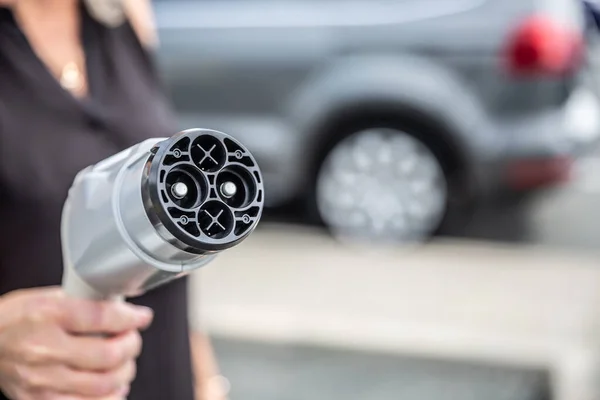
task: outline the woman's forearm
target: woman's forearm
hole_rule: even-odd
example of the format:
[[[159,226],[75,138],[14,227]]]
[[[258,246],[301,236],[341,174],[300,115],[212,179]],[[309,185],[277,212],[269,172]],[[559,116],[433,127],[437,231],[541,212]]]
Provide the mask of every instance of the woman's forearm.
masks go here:
[[[196,400],[226,400],[229,389],[229,385],[225,378],[221,376],[210,339],[205,333],[192,330],[190,334],[192,357],[194,371],[196,394]]]

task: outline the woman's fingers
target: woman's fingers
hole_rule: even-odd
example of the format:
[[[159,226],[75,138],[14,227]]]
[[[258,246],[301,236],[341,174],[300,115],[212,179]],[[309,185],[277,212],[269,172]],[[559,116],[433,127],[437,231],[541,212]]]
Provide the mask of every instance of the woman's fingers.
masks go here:
[[[105,371],[114,369],[130,360],[136,359],[142,351],[142,340],[138,331],[130,331],[126,333],[109,337],[73,337],[69,342],[64,352],[62,361],[67,365],[75,369],[95,371]]]
[[[32,368],[20,373],[20,386],[28,396],[36,400],[48,398],[53,400],[57,398],[75,398],[79,400],[90,398],[94,400],[121,396],[125,396],[130,384],[136,376],[136,365],[134,361],[130,361],[118,368],[107,372],[91,372],[75,370],[64,367],[44,367]]]
[[[128,303],[109,301],[101,302],[78,299],[67,299],[65,298],[58,314],[58,318],[61,325],[64,329],[72,333],[79,334],[116,334],[135,329],[144,329],[151,323],[153,316],[152,311],[146,307],[136,306]]]

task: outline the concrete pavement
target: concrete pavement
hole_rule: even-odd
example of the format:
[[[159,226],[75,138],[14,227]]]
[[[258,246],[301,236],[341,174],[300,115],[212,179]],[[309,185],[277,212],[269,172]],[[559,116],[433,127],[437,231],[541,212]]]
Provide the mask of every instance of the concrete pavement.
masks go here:
[[[593,394],[586,391],[597,372],[600,317],[600,262],[595,253],[585,254],[579,251],[552,250],[543,246],[521,246],[453,241],[440,241],[424,247],[373,251],[344,248],[319,232],[308,229],[265,225],[240,247],[227,252],[193,277],[195,310],[192,317],[218,336],[286,344],[302,343],[344,349],[358,349],[398,354],[546,369],[554,375],[553,385],[561,400],[591,400]]]
[[[532,240],[549,246],[598,252],[600,255],[600,154],[596,153],[581,160],[577,165],[575,179],[569,184],[563,187],[549,191],[537,199],[532,206],[529,223],[533,230]]]
[[[537,361],[544,356],[531,349],[526,352],[530,340],[541,346],[538,330],[555,331],[555,337],[547,336],[548,346],[558,345],[561,336],[593,326],[600,317],[595,305],[600,303],[600,261],[593,255],[559,252],[536,246],[516,247],[485,243],[441,242],[422,248],[371,252],[342,247],[318,232],[275,226],[264,227],[245,243],[225,254],[194,276],[197,289],[194,301],[199,307],[196,316],[216,332],[277,340],[317,340],[328,344],[384,348],[395,347],[402,351],[423,347],[420,351],[436,348],[435,352],[462,353],[469,347],[476,353],[510,359]],[[452,344],[439,340],[441,330],[455,339]],[[514,341],[514,350],[498,347],[504,340]]]
[[[512,368],[501,366],[451,362],[419,358],[401,357],[386,354],[332,349],[313,346],[251,342],[219,338],[213,341],[223,373],[232,381],[231,400],[320,400],[324,399],[363,400],[530,400],[547,400],[548,376],[541,371]]]

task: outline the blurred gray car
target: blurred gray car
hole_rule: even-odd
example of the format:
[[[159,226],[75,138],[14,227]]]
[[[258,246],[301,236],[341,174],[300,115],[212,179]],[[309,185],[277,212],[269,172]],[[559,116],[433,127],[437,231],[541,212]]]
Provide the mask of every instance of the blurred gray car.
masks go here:
[[[406,239],[422,239],[434,233],[459,210],[517,193],[518,197],[567,180],[573,161],[599,139],[600,131],[600,105],[598,99],[597,46],[584,37],[584,17],[581,3],[569,0],[155,0],[160,41],[159,62],[183,127],[203,127],[226,131],[241,140],[254,152],[264,174],[267,206],[274,207],[300,199],[334,232],[355,237]]]

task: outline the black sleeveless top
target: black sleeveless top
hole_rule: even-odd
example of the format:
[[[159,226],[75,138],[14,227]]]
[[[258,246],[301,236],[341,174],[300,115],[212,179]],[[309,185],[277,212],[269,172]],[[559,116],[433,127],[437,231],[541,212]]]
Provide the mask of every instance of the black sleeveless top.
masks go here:
[[[74,177],[79,170],[149,137],[169,136],[175,133],[176,125],[169,109],[150,56],[142,46],[129,23],[111,29],[94,20],[82,5],[82,37],[86,54],[89,84],[89,96],[81,101],[65,91],[36,56],[7,8],[0,8],[0,295],[16,289],[60,284],[62,275],[60,237],[60,222],[62,206]],[[143,333],[144,350],[138,362],[138,373],[128,400],[193,400],[193,391],[187,316],[187,281],[182,279],[133,300],[134,303],[150,306],[155,310],[155,319],[151,328]]]

